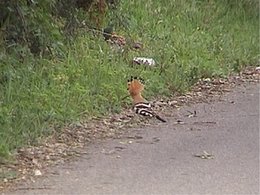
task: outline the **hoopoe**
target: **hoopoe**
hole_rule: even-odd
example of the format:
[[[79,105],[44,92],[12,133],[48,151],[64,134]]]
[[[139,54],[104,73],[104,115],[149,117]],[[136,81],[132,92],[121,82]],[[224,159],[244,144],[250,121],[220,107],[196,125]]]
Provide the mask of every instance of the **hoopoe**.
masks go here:
[[[144,89],[144,83],[143,79],[131,76],[131,77],[128,81],[128,88],[127,88],[131,97],[132,97],[133,104],[133,108],[136,113],[141,115],[150,117],[154,117],[159,120],[163,122],[166,122],[166,120],[165,120],[155,113],[152,109],[152,105],[146,100],[142,97],[142,94],[141,94]]]

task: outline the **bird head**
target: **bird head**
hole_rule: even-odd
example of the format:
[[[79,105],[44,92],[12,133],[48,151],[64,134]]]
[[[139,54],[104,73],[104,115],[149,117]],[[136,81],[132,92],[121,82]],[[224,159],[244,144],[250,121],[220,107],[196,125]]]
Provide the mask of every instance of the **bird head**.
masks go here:
[[[144,89],[144,80],[141,78],[131,76],[131,77],[128,81],[127,86],[127,90],[128,90],[130,95],[133,97],[139,95],[141,95],[141,93]]]

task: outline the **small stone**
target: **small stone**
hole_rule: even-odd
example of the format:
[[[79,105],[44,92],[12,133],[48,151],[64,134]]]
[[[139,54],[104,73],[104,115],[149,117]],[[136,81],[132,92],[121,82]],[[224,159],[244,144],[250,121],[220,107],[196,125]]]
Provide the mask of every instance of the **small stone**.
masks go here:
[[[40,170],[36,169],[34,172],[34,175],[37,176],[41,176],[42,174]]]

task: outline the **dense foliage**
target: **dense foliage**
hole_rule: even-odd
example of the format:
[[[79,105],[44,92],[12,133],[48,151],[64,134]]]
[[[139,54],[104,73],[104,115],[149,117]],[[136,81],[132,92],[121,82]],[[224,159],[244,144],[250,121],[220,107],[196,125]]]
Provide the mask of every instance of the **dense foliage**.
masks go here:
[[[105,0],[93,1],[95,0],[79,0],[75,1],[65,0],[21,0],[19,1],[13,0],[0,1],[0,21],[2,46],[10,52],[14,52],[22,58],[24,58],[27,51],[35,55],[44,57],[58,53],[62,45],[66,43],[66,39],[72,38],[69,36],[74,36],[80,27],[100,27],[105,13],[108,6]],[[93,18],[93,11],[97,16]]]

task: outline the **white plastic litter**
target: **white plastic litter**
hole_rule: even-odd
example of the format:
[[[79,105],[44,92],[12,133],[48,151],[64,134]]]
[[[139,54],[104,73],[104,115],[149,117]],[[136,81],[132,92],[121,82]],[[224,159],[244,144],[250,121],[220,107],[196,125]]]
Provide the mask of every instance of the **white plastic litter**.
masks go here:
[[[155,66],[156,64],[155,60],[151,58],[139,57],[134,57],[133,59],[133,63],[136,64],[140,65]]]

